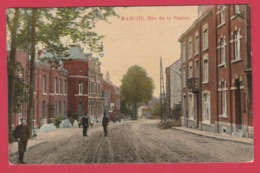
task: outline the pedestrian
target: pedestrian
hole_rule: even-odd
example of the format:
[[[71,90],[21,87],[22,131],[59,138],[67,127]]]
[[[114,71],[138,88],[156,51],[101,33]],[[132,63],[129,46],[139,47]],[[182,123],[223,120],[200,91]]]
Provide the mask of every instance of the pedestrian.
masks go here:
[[[26,118],[22,118],[20,119],[21,123],[21,124],[16,127],[14,131],[14,134],[13,134],[16,139],[17,139],[18,143],[18,152],[19,156],[18,163],[22,164],[26,164],[23,159],[24,158],[24,154],[26,150],[28,140],[30,136],[29,129],[27,125]]]
[[[104,118],[103,116],[102,124],[104,131],[104,136],[107,137],[108,136],[107,133],[108,122],[109,120],[107,116],[106,117],[106,113],[104,113]]]
[[[84,113],[84,117],[82,119],[83,133],[83,137],[88,136],[87,134],[87,130],[88,128],[89,122],[87,113]]]

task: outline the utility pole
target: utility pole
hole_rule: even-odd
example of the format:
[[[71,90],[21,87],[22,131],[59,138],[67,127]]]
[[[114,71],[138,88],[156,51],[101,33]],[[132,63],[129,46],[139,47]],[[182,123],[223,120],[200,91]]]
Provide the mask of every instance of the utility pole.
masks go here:
[[[164,85],[163,70],[162,62],[162,58],[160,58],[160,96],[161,112],[161,123],[163,119],[163,112],[165,111],[164,107],[165,109],[165,96]]]

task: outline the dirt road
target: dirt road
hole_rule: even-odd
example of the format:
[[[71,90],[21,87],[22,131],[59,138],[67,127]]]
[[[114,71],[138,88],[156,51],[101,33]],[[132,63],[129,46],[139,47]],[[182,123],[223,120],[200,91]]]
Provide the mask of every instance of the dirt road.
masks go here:
[[[61,129],[39,135],[46,135],[48,141],[35,147],[28,149],[25,155],[25,161],[29,164],[70,164],[123,163],[160,163],[193,162],[243,162],[253,160],[253,145],[244,144],[214,139],[196,135],[172,129],[162,130],[156,127],[159,122],[158,120],[140,120],[136,121],[126,121],[119,123],[110,123],[108,129],[108,137],[104,137],[102,127],[98,125],[89,129],[88,137],[82,137],[82,128],[73,128]],[[11,156],[10,159],[11,163],[16,163],[17,156]]]

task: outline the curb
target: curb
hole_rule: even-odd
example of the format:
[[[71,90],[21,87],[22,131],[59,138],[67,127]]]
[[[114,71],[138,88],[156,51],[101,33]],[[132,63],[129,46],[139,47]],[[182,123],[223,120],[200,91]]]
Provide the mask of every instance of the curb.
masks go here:
[[[182,131],[183,132],[190,133],[195,135],[207,137],[216,139],[221,140],[223,140],[233,142],[245,144],[249,145],[253,145],[255,143],[252,141],[253,142],[249,141],[242,141],[238,139],[233,139],[226,137],[216,136],[205,134],[194,132],[186,130],[184,130],[176,128],[173,127],[174,130]]]

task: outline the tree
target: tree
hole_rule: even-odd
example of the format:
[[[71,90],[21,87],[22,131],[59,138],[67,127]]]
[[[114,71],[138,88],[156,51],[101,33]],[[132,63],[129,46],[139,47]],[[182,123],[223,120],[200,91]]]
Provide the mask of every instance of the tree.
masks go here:
[[[155,105],[154,106],[152,110],[152,115],[155,116],[161,116],[161,111],[164,115],[165,113],[165,103],[162,104],[162,107],[164,109],[161,109],[161,104],[159,103],[158,103]]]
[[[14,10],[9,8],[7,11],[7,23],[11,37],[10,65],[8,68],[12,71],[14,65],[16,48],[20,48],[29,51],[31,55],[30,70],[29,104],[28,109],[27,122],[31,132],[32,128],[33,104],[34,76],[34,65],[36,49],[35,49],[36,45],[41,45],[42,48],[54,55],[51,66],[59,65],[58,61],[60,61],[61,57],[66,57],[66,51],[69,45],[63,44],[62,38],[67,37],[77,43],[82,44],[90,50],[97,53],[102,51],[102,45],[100,43],[103,36],[96,33],[93,30],[97,21],[101,20],[108,21],[108,16],[117,16],[112,7],[91,7],[89,8],[48,8],[20,9],[18,8]],[[11,134],[11,126],[13,114],[13,98],[14,86],[12,81],[9,85],[8,92],[10,93],[9,98],[9,137]],[[15,72],[11,72],[8,78],[12,79]]]
[[[130,106],[133,110],[132,119],[135,120],[137,119],[137,108],[143,103],[145,103],[149,101],[152,97],[154,86],[152,78],[147,76],[147,74],[144,68],[137,65],[134,65],[129,68],[127,72],[123,77],[122,80],[122,84],[120,88],[121,94],[121,100],[130,105]]]
[[[9,142],[13,141],[12,140],[12,119],[14,111],[14,106],[15,88],[15,82],[14,77],[15,79],[15,75],[16,49],[16,44],[17,44],[16,40],[18,27],[19,13],[20,13],[19,9],[15,9],[14,14],[12,20],[7,17],[7,24],[9,28],[10,32],[11,41],[11,48],[8,61],[8,117],[9,135]]]

